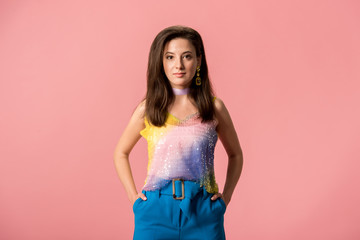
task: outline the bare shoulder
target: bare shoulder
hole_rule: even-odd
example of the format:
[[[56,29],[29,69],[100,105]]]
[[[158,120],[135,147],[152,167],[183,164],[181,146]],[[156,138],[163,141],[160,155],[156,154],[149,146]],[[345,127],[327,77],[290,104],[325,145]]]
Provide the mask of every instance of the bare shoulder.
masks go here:
[[[216,97],[214,101],[214,105],[215,113],[217,118],[222,118],[226,117],[227,114],[228,116],[228,112],[226,107],[222,99],[218,97]]]
[[[138,104],[133,112],[129,122],[128,123],[124,130],[116,147],[114,155],[117,156],[128,155],[136,143],[140,138],[141,137],[140,132],[141,130],[145,128],[144,118],[145,106],[145,102],[143,101]]]
[[[217,97],[216,97],[214,101],[214,105],[216,110],[218,111],[225,107],[223,100],[221,98]]]
[[[233,125],[231,117],[229,112],[224,102],[221,98],[216,97],[214,101],[214,105],[215,115],[218,122],[217,129],[219,131],[231,128],[233,128]]]
[[[145,108],[146,110],[145,102],[146,104],[145,100],[143,100],[136,106],[134,111],[133,112],[130,120],[128,124],[128,129],[132,131],[134,134],[139,132],[141,129],[145,128],[145,121],[144,123],[145,117]]]
[[[232,120],[229,112],[222,99],[218,98],[217,97],[214,101],[214,105],[216,117],[218,121],[217,125],[216,130],[221,141],[229,157],[230,156],[236,156],[241,154],[241,149],[239,141],[237,135],[235,127]]]
[[[136,119],[142,120],[144,119],[145,113],[146,99],[142,101],[136,106],[136,107],[133,113],[133,117],[138,118]]]

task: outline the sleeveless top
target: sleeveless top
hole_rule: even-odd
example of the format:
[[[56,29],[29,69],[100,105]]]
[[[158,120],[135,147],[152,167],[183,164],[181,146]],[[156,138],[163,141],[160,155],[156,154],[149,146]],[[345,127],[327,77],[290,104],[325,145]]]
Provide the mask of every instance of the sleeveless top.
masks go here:
[[[215,147],[218,137],[217,133],[215,129],[218,123],[216,119],[201,124],[201,117],[199,112],[194,113],[181,120],[168,112],[166,121],[164,126],[160,127],[154,126],[150,124],[145,116],[145,128],[139,132],[147,141],[148,147],[148,157],[147,176],[142,190],[149,191],[160,189],[170,182],[174,178],[180,178],[197,182],[201,186],[205,186],[206,191],[210,193],[218,193],[218,185],[215,180],[214,167],[214,153]],[[216,97],[212,98],[214,102]]]

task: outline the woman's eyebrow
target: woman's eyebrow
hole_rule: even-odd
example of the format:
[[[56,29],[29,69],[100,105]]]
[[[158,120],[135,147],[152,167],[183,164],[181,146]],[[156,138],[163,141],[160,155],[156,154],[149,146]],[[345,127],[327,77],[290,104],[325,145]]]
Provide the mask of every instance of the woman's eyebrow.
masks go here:
[[[186,51],[181,54],[189,53],[193,53],[190,51]],[[169,54],[167,53],[171,54],[175,54],[173,53],[168,51],[164,54]]]

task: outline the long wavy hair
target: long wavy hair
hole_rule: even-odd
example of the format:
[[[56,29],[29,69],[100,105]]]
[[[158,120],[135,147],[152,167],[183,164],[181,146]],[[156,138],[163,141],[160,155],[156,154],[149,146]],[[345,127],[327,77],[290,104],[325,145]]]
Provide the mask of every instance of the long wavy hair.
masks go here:
[[[198,110],[203,122],[209,121],[214,119],[214,108],[212,99],[214,95],[213,89],[208,74],[208,70],[203,42],[199,33],[195,30],[189,27],[180,25],[174,25],[166,28],[159,32],[152,43],[150,50],[148,59],[147,78],[147,93],[143,100],[146,99],[145,110],[146,117],[152,125],[160,127],[164,125],[168,114],[168,108],[173,102],[175,98],[171,85],[164,71],[163,62],[164,46],[165,48],[166,43],[175,38],[183,38],[189,40],[195,48],[197,57],[201,56],[201,64],[200,69],[201,85],[199,86],[195,84],[196,73],[194,76],[190,86],[189,96],[192,99]]]

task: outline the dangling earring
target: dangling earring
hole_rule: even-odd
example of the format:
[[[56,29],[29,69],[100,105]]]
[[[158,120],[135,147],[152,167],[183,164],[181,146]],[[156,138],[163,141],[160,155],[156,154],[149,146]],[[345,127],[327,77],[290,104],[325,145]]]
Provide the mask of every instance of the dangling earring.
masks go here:
[[[200,70],[200,66],[197,67],[197,72],[196,85],[200,86],[201,85]]]

